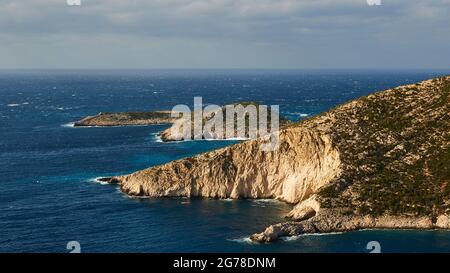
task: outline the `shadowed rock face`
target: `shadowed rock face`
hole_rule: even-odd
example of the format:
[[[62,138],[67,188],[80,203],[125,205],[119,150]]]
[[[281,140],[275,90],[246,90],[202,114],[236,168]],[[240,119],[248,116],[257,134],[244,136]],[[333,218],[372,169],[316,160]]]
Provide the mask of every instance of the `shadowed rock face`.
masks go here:
[[[229,147],[137,172],[127,176],[115,177],[122,190],[129,195],[158,197],[173,196],[225,198],[274,198],[291,203],[296,203],[308,197],[324,185],[330,183],[333,178],[337,177],[340,171],[340,163],[338,151],[332,147],[329,137],[316,131],[295,127],[280,131],[280,148],[272,152],[265,152],[261,150],[262,139],[249,141]]]
[[[450,224],[450,106],[450,77],[444,77],[372,94],[337,107],[325,113],[280,130],[279,149],[272,152],[261,151],[262,139],[251,140],[225,148],[151,168],[125,176],[114,177],[109,181],[120,184],[121,190],[130,195],[157,197],[176,196],[226,198],[276,198],[296,205],[288,215],[293,221],[274,225],[251,237],[255,241],[265,242],[275,240],[279,237],[315,232],[345,231],[366,228],[448,228]]]

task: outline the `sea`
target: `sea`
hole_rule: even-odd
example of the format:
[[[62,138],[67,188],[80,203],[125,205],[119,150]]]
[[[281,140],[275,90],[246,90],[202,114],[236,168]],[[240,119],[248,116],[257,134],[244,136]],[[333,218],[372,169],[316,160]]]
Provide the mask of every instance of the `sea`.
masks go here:
[[[282,220],[292,205],[272,200],[231,200],[172,198],[131,198],[120,192],[117,186],[98,183],[95,178],[130,173],[149,167],[230,145],[238,141],[197,141],[162,143],[156,135],[168,125],[98,128],[73,128],[73,122],[89,115],[105,112],[168,110],[177,104],[193,105],[193,96],[201,96],[204,103],[221,105],[241,101],[256,101],[269,105],[279,105],[282,114],[295,122],[313,116],[352,99],[374,92],[450,73],[444,70],[0,70],[0,252],[70,252],[74,240],[82,252],[182,252],[370,252],[369,242],[378,242],[382,252],[450,252],[450,231],[374,230],[327,234],[316,234],[287,237],[271,244],[257,244],[250,241],[248,236]]]

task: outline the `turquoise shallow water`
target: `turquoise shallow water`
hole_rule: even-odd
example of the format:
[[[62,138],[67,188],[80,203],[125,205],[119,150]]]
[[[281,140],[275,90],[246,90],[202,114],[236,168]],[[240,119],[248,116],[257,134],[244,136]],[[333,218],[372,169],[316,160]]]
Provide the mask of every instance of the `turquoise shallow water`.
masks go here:
[[[123,174],[232,144],[226,141],[200,141],[180,143],[159,143],[154,135],[166,126],[97,128],[73,128],[66,125],[83,117],[101,112],[169,109],[178,103],[193,104],[193,96],[202,96],[206,103],[222,104],[245,100],[255,100],[268,104],[279,104],[282,113],[294,120],[317,114],[345,101],[377,90],[417,81],[446,73],[442,71],[63,71],[1,71],[0,76],[0,230],[0,252],[66,252],[67,241],[78,240],[84,252],[367,252],[366,246],[369,241],[379,241],[383,252],[447,252],[450,248],[450,233],[443,231],[363,231],[325,235],[309,235],[286,239],[272,244],[251,244],[246,237],[284,219],[283,215],[291,209],[290,205],[269,200],[153,199],[136,199],[125,196],[114,186],[93,182],[96,177]]]

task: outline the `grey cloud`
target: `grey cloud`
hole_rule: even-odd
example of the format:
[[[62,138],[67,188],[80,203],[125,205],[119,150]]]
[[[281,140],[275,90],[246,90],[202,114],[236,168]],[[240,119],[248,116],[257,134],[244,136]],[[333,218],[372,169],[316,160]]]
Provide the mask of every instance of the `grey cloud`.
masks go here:
[[[119,67],[123,66],[176,67],[221,67],[226,66],[249,67],[261,66],[270,67],[348,67],[379,67],[381,59],[387,65],[404,66],[440,66],[448,64],[449,57],[437,58],[429,54],[443,54],[445,46],[450,46],[450,0],[383,0],[383,6],[369,7],[364,0],[127,0],[82,0],[82,7],[68,7],[65,0],[1,0],[0,5],[0,58],[5,59],[3,66],[71,66],[108,66]],[[41,61],[38,52],[57,56]],[[78,57],[67,57],[65,63],[57,60],[70,54]],[[408,61],[409,55],[415,55],[416,61]],[[387,58],[381,51],[396,55]],[[433,64],[428,60],[439,60]],[[11,58],[16,55],[16,62]],[[148,57],[139,59],[135,56]],[[19,50],[28,52],[20,54]]]

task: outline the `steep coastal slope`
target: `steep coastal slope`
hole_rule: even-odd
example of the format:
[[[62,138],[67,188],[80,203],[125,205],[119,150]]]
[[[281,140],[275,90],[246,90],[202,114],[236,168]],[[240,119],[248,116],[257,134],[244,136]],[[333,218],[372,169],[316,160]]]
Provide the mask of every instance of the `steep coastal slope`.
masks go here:
[[[122,191],[133,196],[150,196],[155,197],[176,196],[224,198],[274,198],[292,203],[296,203],[306,198],[339,174],[340,170],[339,154],[331,145],[330,139],[325,135],[301,128],[292,128],[281,132],[280,139],[282,143],[279,149],[270,153],[261,152],[260,141],[248,141],[229,147],[148,169],[126,176],[112,178],[112,182],[119,183]]]
[[[108,179],[112,183],[118,183],[123,191],[129,195],[158,197],[173,196],[228,198],[276,198],[296,205],[289,215],[291,221],[271,226],[263,232],[252,236],[253,240],[262,242],[275,240],[280,236],[296,235],[301,233],[343,231],[367,228],[450,228],[450,221],[447,215],[450,211],[450,77],[444,77],[380,92],[346,103],[327,112],[280,130],[280,149],[270,152],[263,152],[260,148],[263,139],[252,140],[218,150],[151,168],[128,175]]]

